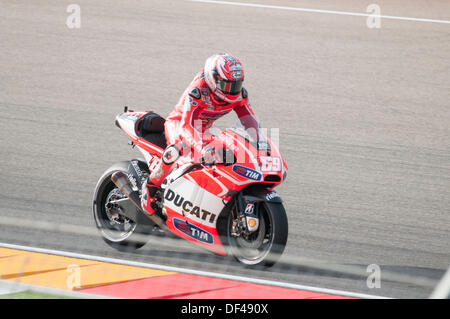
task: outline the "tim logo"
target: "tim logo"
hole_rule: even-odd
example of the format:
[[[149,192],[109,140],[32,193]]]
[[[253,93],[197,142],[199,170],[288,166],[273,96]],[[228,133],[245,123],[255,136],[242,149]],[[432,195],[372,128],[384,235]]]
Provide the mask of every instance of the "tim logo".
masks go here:
[[[245,177],[249,179],[256,180],[256,181],[260,180],[262,175],[258,172],[248,168],[238,165],[234,165],[233,167],[233,171],[237,174]]]
[[[212,244],[213,242],[213,236],[207,232],[191,224],[186,223],[186,222],[176,218],[173,219],[174,227],[177,229],[187,235],[197,240],[205,243]]]

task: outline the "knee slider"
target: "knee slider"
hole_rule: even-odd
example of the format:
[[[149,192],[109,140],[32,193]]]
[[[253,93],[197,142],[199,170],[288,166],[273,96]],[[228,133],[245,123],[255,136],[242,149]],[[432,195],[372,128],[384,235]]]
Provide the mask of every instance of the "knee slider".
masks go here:
[[[173,145],[169,145],[165,150],[162,156],[162,160],[165,165],[169,165],[174,163],[174,162],[178,160],[181,154],[180,150],[177,146]]]

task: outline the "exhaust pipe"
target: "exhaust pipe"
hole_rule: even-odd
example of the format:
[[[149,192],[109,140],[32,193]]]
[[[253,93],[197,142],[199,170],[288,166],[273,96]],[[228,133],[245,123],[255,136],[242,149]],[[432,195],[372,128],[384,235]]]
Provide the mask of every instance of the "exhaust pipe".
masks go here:
[[[158,216],[159,215],[153,214],[151,215],[149,214],[141,208],[140,199],[137,192],[133,191],[129,183],[127,176],[121,171],[118,171],[112,174],[111,179],[116,186],[120,189],[120,191],[126,195],[138,210],[138,211],[142,213],[146,216],[162,229],[167,231],[167,227],[163,219]]]

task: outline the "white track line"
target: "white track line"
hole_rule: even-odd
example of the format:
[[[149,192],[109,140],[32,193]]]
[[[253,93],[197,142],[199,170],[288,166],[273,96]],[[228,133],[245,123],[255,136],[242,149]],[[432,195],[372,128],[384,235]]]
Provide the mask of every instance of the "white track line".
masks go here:
[[[93,260],[103,262],[139,267],[155,269],[173,272],[177,272],[195,275],[245,282],[257,284],[267,285],[293,289],[310,291],[315,292],[333,295],[351,297],[365,299],[390,299],[386,297],[364,294],[346,291],[323,288],[301,285],[246,277],[195,270],[191,269],[153,264],[105,257],[95,256],[63,251],[25,246],[5,243],[0,243],[0,247],[47,254],[57,255],[67,257]]]
[[[421,22],[425,22],[445,24],[450,24],[450,20],[442,20],[422,18],[404,17],[400,16],[378,15],[364,13],[350,12],[329,10],[325,10],[293,7],[270,5],[266,5],[253,3],[233,2],[228,1],[204,0],[188,0],[194,2],[217,4],[228,5],[241,6],[262,8],[295,11],[314,13],[319,13],[339,15],[356,16],[365,17],[382,18],[386,19],[399,20]]]

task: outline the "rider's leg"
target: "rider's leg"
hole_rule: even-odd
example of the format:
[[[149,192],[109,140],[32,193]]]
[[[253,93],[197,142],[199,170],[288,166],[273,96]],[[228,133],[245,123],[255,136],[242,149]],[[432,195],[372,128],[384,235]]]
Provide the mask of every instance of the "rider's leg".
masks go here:
[[[156,190],[157,191],[167,176],[171,171],[175,163],[179,158],[181,154],[180,148],[176,145],[169,145],[165,150],[160,161],[155,169],[151,173],[147,180],[147,183],[144,183],[142,191],[141,206],[147,213],[152,215],[155,211],[154,207]]]

